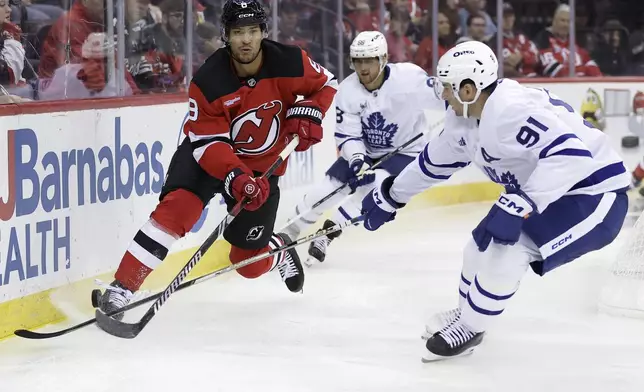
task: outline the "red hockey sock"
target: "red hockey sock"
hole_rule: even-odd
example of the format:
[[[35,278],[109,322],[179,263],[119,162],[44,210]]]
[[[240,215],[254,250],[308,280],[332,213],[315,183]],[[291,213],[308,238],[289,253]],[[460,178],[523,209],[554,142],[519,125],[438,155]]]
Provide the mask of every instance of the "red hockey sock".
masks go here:
[[[138,231],[123,257],[114,278],[133,292],[138,290],[145,279],[165,258],[169,250],[174,242],[185,235],[193,226],[199,218],[203,209],[203,204],[197,196],[188,191],[180,189],[166,195],[151,215],[151,219]]]

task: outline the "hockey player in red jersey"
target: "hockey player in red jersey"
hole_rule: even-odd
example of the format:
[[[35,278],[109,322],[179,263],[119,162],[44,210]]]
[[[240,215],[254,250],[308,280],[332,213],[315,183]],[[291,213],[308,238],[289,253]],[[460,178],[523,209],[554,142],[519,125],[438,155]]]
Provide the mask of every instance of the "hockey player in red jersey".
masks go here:
[[[273,232],[280,195],[278,180],[286,168],[286,162],[269,180],[260,176],[270,166],[295,134],[301,139],[295,151],[304,151],[322,140],[322,117],[331,104],[336,91],[337,83],[334,76],[307,56],[300,48],[281,44],[267,39],[267,16],[258,0],[227,0],[222,12],[223,39],[226,45],[210,56],[195,75],[189,87],[189,116],[184,128],[186,137],[173,156],[160,197],[160,202],[147,221],[135,236],[122,259],[112,283],[94,304],[106,313],[126,305],[152,270],[162,262],[174,242],[189,232],[200,216],[204,207],[215,194],[222,194],[229,208],[246,197],[249,201],[224,232],[224,237],[232,246],[229,256],[231,262],[236,263],[291,241],[286,234]],[[276,268],[290,291],[299,292],[303,288],[304,274],[297,253],[293,249],[238,269],[239,274],[247,278],[256,278]],[[297,95],[305,98],[295,103]]]
[[[570,9],[568,5],[562,4],[557,9],[554,16],[552,26],[547,28],[537,35],[535,39],[535,43],[540,52],[541,72],[543,76],[552,77],[569,77],[569,58],[570,54],[568,33],[570,20]],[[586,50],[577,44],[575,56],[575,76],[602,76],[601,72],[598,66]]]

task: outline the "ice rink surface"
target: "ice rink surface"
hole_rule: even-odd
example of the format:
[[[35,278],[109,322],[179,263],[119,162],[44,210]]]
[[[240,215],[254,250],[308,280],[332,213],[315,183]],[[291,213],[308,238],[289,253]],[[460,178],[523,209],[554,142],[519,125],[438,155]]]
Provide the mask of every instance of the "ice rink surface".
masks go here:
[[[0,343],[0,391],[35,392],[224,391],[228,392],[383,391],[464,391],[615,392],[644,390],[644,320],[616,318],[597,313],[596,305],[601,283],[623,236],[607,249],[587,256],[542,278],[530,273],[504,313],[496,321],[473,356],[426,365],[419,361],[425,347],[420,335],[429,314],[456,306],[462,249],[472,230],[492,203],[479,203],[458,206],[405,211],[393,222],[374,234],[354,227],[332,244],[326,263],[307,270],[304,295],[289,294],[276,272],[253,281],[244,280],[232,273],[175,294],[142,333],[135,340],[123,340],[105,334],[92,326],[65,336],[44,341],[30,341],[13,338]],[[125,316],[135,320],[141,312]]]

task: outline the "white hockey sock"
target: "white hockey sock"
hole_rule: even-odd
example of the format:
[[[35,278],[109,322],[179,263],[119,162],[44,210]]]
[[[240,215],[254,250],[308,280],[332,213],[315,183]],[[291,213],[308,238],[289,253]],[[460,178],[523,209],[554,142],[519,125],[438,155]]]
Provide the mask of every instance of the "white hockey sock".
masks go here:
[[[477,272],[477,268],[480,264],[480,260],[478,256],[479,252],[476,243],[471,239],[463,250],[463,264],[459,284],[458,295],[459,293],[459,308],[462,310],[466,302],[467,294],[470,288],[470,286]]]
[[[342,185],[342,183],[326,175],[324,180],[304,196],[302,200],[296,205],[294,214],[289,219],[289,220],[303,212],[309,211],[290,225],[285,230],[288,234],[295,238],[299,236],[301,232],[311,225],[316,223],[325,211],[338,203],[349,194],[350,190],[348,187],[320,205],[313,210],[310,210],[310,207]]]
[[[504,310],[508,301],[517,291],[521,279],[527,270],[530,262],[534,260],[529,250],[520,242],[512,246],[501,245],[492,242],[485,252],[479,252],[479,268],[470,285],[466,300],[462,309],[461,321],[474,332],[481,332],[486,330],[489,323],[494,317],[500,315]]]

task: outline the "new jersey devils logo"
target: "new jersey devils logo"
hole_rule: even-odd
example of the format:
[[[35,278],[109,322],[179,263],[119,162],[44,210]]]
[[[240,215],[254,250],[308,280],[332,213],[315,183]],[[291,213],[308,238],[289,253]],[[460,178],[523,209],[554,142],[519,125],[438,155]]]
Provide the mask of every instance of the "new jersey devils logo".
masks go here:
[[[235,118],[231,125],[231,135],[236,152],[249,155],[261,155],[275,145],[278,137],[280,122],[278,116],[282,109],[282,103],[277,100],[273,100],[258,107],[249,110]]]

